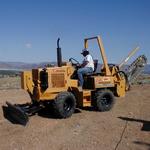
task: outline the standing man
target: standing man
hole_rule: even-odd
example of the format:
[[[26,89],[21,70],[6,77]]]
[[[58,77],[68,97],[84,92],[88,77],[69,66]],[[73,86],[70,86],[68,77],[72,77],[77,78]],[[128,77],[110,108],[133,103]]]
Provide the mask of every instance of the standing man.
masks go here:
[[[94,62],[92,57],[87,49],[83,49],[81,54],[85,57],[84,58],[82,65],[81,63],[81,67],[80,70],[79,68],[77,72],[79,81],[79,84],[82,88],[83,86],[84,81],[83,76],[84,74],[91,73],[94,71]]]

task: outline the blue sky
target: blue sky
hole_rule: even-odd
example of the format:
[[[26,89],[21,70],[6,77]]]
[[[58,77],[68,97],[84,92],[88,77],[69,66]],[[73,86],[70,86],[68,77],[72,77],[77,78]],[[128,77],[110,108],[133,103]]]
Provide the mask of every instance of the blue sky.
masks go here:
[[[145,54],[150,59],[150,0],[58,0],[0,0],[0,61],[42,62],[43,61],[56,61],[56,41],[59,36],[61,39],[60,43],[62,49],[63,59],[68,60],[71,56],[81,61],[82,57],[80,53],[83,48],[83,38],[100,35],[102,38],[107,57],[109,63],[118,63],[134,48],[139,44],[140,49],[136,55]],[[89,42],[89,49],[94,58],[99,58],[100,56],[99,50],[96,42]]]

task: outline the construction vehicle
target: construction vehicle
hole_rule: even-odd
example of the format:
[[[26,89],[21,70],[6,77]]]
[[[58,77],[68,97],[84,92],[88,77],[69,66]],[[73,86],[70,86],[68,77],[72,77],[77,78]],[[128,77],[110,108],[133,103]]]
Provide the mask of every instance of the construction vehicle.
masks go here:
[[[74,58],[70,58],[68,62],[63,62],[62,59],[61,49],[59,45],[59,38],[57,41],[57,66],[53,67],[49,67],[34,69],[31,71],[26,71],[22,72],[21,79],[21,87],[28,92],[31,98],[31,103],[23,104],[13,104],[6,102],[10,111],[9,110],[9,115],[18,122],[24,125],[28,122],[28,116],[32,115],[36,113],[40,110],[50,105],[51,105],[55,113],[58,118],[67,118],[71,116],[74,112],[76,108],[90,107],[94,107],[98,111],[109,111],[113,106],[115,102],[115,96],[121,97],[125,97],[127,79],[125,73],[116,65],[108,64],[103,45],[102,41],[100,36],[93,37],[84,39],[84,48],[88,49],[88,42],[91,40],[96,40],[98,44],[103,63],[103,67],[99,69],[102,71],[98,73],[96,72],[98,65],[97,60],[94,60],[95,64],[94,65],[94,72],[90,74],[86,74],[84,77],[84,85],[82,90],[79,89],[77,71],[80,65],[78,61]]]

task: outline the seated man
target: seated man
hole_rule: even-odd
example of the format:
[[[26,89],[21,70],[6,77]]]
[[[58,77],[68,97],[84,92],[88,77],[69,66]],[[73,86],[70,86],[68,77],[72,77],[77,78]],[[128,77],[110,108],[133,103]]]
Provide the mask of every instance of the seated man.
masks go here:
[[[94,70],[94,64],[92,56],[90,55],[88,50],[87,49],[83,49],[81,54],[85,57],[84,58],[82,65],[81,63],[81,68],[77,70],[79,71],[77,71],[79,82],[79,86],[81,86],[82,87],[84,82],[83,75],[88,73],[92,73]]]

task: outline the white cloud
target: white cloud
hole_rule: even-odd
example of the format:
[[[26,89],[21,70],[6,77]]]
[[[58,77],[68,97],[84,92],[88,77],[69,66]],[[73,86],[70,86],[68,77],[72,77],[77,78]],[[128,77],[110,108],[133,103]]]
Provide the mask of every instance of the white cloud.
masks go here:
[[[25,47],[29,49],[32,48],[32,44],[31,43],[27,43],[26,42]]]

